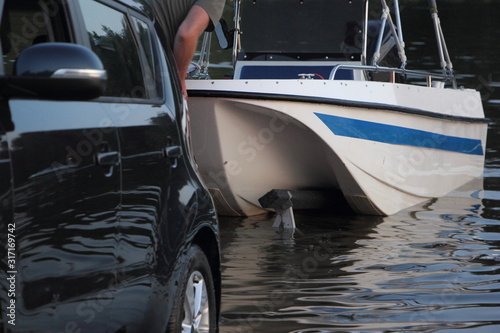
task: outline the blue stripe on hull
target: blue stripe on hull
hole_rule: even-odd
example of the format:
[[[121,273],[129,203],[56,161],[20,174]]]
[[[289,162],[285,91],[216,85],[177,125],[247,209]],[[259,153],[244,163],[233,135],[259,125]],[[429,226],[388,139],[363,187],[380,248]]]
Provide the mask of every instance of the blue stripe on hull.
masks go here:
[[[484,155],[481,140],[449,136],[420,130],[366,121],[316,113],[314,114],[336,135],[361,139],[391,144],[404,145],[436,149],[474,155]]]

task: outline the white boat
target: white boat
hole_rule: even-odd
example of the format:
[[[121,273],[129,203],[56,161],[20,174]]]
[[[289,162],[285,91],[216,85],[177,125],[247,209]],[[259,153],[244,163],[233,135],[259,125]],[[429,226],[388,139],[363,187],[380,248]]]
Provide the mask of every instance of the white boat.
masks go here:
[[[442,67],[438,74],[407,69],[398,4],[395,0],[392,14],[385,0],[381,0],[382,19],[373,21],[368,19],[372,8],[366,0],[236,0],[235,4],[234,75],[232,79],[187,80],[193,149],[200,173],[211,192],[220,215],[249,216],[263,213],[271,209],[290,208],[286,204],[262,205],[262,198],[272,190],[282,190],[286,193],[326,193],[326,204],[332,208],[348,205],[358,214],[389,215],[433,198],[440,197],[483,174],[487,126],[479,92],[457,87],[452,66],[440,26],[435,1],[430,1]]]

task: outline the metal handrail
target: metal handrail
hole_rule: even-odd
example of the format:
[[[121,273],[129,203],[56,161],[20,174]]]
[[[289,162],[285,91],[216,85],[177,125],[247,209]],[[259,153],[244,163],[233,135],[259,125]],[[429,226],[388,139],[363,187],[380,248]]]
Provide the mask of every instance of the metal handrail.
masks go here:
[[[432,86],[432,79],[434,78],[452,82],[454,88],[456,88],[456,79],[454,75],[448,74],[443,74],[431,73],[422,71],[410,70],[403,68],[395,68],[379,66],[359,65],[351,65],[337,64],[330,74],[330,79],[334,79],[336,74],[339,69],[347,69],[360,70],[374,72],[386,72],[402,74],[406,74],[418,76],[422,76],[426,78],[427,86],[430,87]],[[394,76],[393,79],[394,82]]]

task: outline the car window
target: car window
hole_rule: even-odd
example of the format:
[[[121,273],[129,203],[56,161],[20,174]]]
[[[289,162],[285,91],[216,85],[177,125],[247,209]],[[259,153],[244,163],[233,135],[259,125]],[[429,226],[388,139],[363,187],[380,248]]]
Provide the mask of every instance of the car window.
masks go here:
[[[79,0],[80,5],[85,25],[92,49],[100,58],[104,66],[108,73],[108,82],[105,96],[120,97],[125,97],[137,99],[143,99],[155,97],[150,95],[154,94],[155,89],[150,89],[151,84],[146,84],[146,79],[151,80],[151,76],[152,70],[144,70],[148,67],[147,60],[140,62],[140,50],[136,42],[132,28],[126,14],[110,7],[92,0]],[[150,63],[153,59],[149,59]]]
[[[6,0],[4,6],[0,31],[4,70],[7,75],[13,74],[14,64],[21,51],[27,47],[38,43],[51,42],[70,42],[69,31],[64,14],[64,0],[27,0],[23,1],[15,0]]]
[[[148,85],[148,90],[151,96],[149,97],[157,97],[159,91],[161,86],[161,79],[157,75],[159,72],[158,62],[156,58],[157,54],[155,51],[155,45],[152,38],[152,32],[149,26],[143,21],[135,17],[132,17],[133,25],[139,38],[139,41],[142,47],[144,54],[144,59],[143,64],[146,76],[145,78]]]

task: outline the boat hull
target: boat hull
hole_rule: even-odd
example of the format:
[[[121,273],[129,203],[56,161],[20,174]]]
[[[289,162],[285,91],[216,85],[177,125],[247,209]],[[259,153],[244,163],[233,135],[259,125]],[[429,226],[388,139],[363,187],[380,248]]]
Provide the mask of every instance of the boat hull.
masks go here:
[[[256,82],[234,80],[230,83],[215,81],[195,81],[187,83],[190,90],[189,104],[193,149],[201,175],[213,195],[220,215],[250,216],[266,212],[260,205],[258,199],[273,189],[331,191],[341,192],[351,208],[358,213],[376,215],[388,215],[435,197],[440,197],[482,174],[483,170],[487,127],[479,97],[475,92],[367,82],[363,83],[328,81],[329,88],[324,82],[307,80]],[[290,85],[299,85],[303,88],[292,95]],[[341,203],[331,202],[332,208]]]

